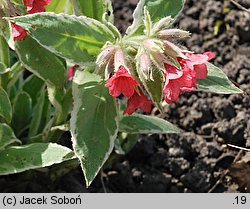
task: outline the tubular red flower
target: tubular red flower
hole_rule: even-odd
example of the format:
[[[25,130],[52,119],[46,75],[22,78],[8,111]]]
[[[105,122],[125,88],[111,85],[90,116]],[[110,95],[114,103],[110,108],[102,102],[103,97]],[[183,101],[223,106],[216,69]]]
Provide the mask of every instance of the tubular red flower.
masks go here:
[[[123,115],[127,114],[131,115],[133,113],[139,108],[145,112],[150,112],[153,102],[152,102],[146,98],[146,97],[143,93],[141,89],[139,87],[139,95],[135,90],[133,96],[129,98],[127,104],[127,108],[124,110]]]
[[[14,41],[19,40],[17,41],[21,41],[25,39],[27,35],[27,33],[28,31],[24,29],[20,26],[16,24],[13,22],[11,22],[12,32],[13,37]]]
[[[198,84],[197,78],[198,79],[202,79],[206,78],[208,73],[207,68],[205,62],[209,61],[211,59],[215,56],[215,54],[211,52],[207,52],[203,54],[182,53],[188,58],[186,59],[182,58],[178,58],[178,62],[180,63],[181,69],[179,69],[173,66],[166,64],[164,65],[166,70],[165,77],[165,83],[163,91],[164,91],[165,95],[165,102],[170,103],[178,100],[180,93],[184,92],[188,92],[192,91],[197,88],[196,84]]]
[[[121,65],[118,69],[113,75],[106,83],[105,86],[109,88],[109,94],[113,97],[117,97],[121,94],[125,95],[124,96],[129,98],[130,97],[134,94],[135,90],[134,87],[140,85],[128,72],[126,68],[125,67]]]
[[[39,12],[45,12],[45,5],[46,7],[49,3],[50,5],[51,0],[24,0],[24,4],[26,7],[28,13],[31,14]]]

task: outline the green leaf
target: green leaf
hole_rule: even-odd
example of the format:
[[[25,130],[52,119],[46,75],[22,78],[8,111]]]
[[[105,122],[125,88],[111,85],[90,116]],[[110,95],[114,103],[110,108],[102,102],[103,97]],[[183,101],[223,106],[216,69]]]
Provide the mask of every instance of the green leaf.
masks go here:
[[[6,41],[3,36],[0,35],[0,62],[4,64],[7,67],[9,67],[10,63],[9,51],[9,47]]]
[[[126,33],[130,36],[134,34],[142,33],[144,28],[143,24],[143,20],[144,16],[143,17],[144,12],[144,8],[146,5],[147,10],[148,10],[152,20],[154,23],[167,16],[171,16],[172,18],[176,18],[178,14],[182,11],[184,4],[184,0],[140,0],[133,14],[133,20],[134,18],[132,25],[127,29]]]
[[[5,39],[8,44],[9,47],[13,50],[15,50],[13,37],[12,34],[12,28],[10,22],[2,18],[0,18],[0,22],[1,30],[2,35]],[[9,55],[7,55],[7,51],[8,52],[9,52],[9,48],[8,50],[4,52],[8,57]],[[9,66],[8,64],[4,62],[7,66]],[[8,61],[9,63],[9,60]]]
[[[110,16],[109,21],[112,22],[113,20],[113,15],[112,2],[109,0],[87,0],[81,1],[83,0],[77,0],[77,5],[80,10],[81,14],[91,18],[93,18],[97,20],[102,21],[102,17],[105,12],[110,13]]]
[[[62,103],[64,95],[64,92],[56,89],[54,86],[48,85],[47,86],[48,96],[50,103],[54,106],[57,111],[61,113],[62,111]]]
[[[100,76],[83,71],[77,71],[74,77],[73,84],[73,97],[74,103],[70,125],[74,150],[81,163],[82,169],[83,169],[87,186],[89,186],[104,163],[108,158],[113,149],[118,130],[117,123],[117,113],[115,100],[109,95],[108,90],[104,85],[104,83]]]
[[[22,65],[23,64],[19,61],[16,62],[16,63],[12,65],[8,74],[7,75],[7,81],[6,86],[7,84],[7,89],[9,89],[15,85],[19,79],[23,72],[24,68]]]
[[[32,101],[30,95],[25,92],[20,92],[17,96],[14,101],[13,110],[12,126],[17,136],[19,137],[22,132],[26,129],[27,129],[30,123],[32,116]]]
[[[16,42],[16,52],[17,52],[20,59],[24,65],[26,69],[30,71],[40,78],[49,83],[58,87],[58,88],[62,88],[64,84],[64,82],[66,78],[66,70],[63,62],[56,56],[38,44],[35,40],[28,36],[27,35],[26,39],[20,42]]]
[[[0,151],[2,151],[2,149],[6,149],[4,148],[11,144],[16,143],[21,143],[16,137],[13,131],[7,124],[2,124],[1,122],[0,127]],[[1,157],[0,160],[1,162]]]
[[[197,84],[198,88],[201,90],[222,94],[242,93],[243,93],[243,91],[236,87],[228,78],[221,69],[217,67],[212,64],[207,62],[206,64],[207,66],[208,72],[208,76],[204,79],[202,79],[198,80],[199,84]]]
[[[32,74],[26,79],[25,80],[22,87],[22,90],[28,93],[30,96],[32,100],[32,106],[34,107],[36,105],[37,101],[38,94],[39,94],[44,85],[44,81],[42,80],[34,74]]]
[[[10,101],[8,96],[6,92],[0,87],[0,116],[4,118],[9,123],[11,121],[12,115],[12,109]]]
[[[33,144],[18,146],[12,146],[0,152],[0,175],[5,175],[17,173],[32,169],[40,168],[50,166],[54,164],[57,164],[76,158],[71,150],[63,146],[53,143],[33,143]]]
[[[163,94],[163,75],[161,71],[157,69],[153,69],[155,70],[152,70],[152,76],[153,80],[146,80],[144,76],[142,75],[140,75],[140,79],[148,93],[152,101],[155,102],[155,103],[160,110],[162,109],[161,104],[160,104],[162,100]],[[138,74],[140,74],[140,72],[138,69]]]
[[[138,134],[136,133],[145,134],[155,134],[174,133],[180,133],[180,129],[177,128],[177,127],[165,120],[154,116],[148,116],[135,113],[134,114],[127,116],[123,116],[120,120],[119,132],[124,132],[132,134]]]
[[[46,11],[50,12],[59,13],[63,13],[72,14],[72,4],[70,0],[52,0],[50,4],[47,6],[46,7]]]
[[[0,75],[5,73],[9,71],[9,67],[8,69],[5,64],[1,62],[0,63]]]
[[[57,14],[44,12],[14,18],[10,18],[11,20],[29,31],[32,37],[34,37],[38,42],[49,50],[64,58],[68,59],[72,63],[86,65],[94,65],[96,57],[100,52],[100,51],[103,46],[107,41],[114,42],[114,37],[111,31],[103,24],[96,20],[82,16],[78,17],[73,15],[72,16],[64,14]]]
[[[46,105],[45,100],[45,91],[46,90],[42,89],[39,94],[37,100],[37,104],[34,106],[33,111],[33,116],[30,124],[29,137],[30,138],[35,136],[40,133],[39,132],[43,118],[43,113],[44,115],[43,109],[44,111],[44,106]]]

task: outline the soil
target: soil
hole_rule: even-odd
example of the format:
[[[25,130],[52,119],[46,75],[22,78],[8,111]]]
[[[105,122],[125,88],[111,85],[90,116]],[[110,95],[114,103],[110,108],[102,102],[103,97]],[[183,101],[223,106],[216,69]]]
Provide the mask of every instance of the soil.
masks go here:
[[[177,102],[164,107],[164,114],[159,113],[155,108],[151,113],[165,119],[180,127],[182,131],[180,135],[171,134],[165,135],[141,135],[135,147],[127,154],[119,157],[110,165],[105,167],[87,190],[84,186],[84,179],[79,167],[61,177],[52,187],[46,179],[42,181],[38,174],[32,183],[25,186],[25,190],[20,183],[18,188],[14,177],[0,179],[0,187],[2,191],[37,192],[164,192],[172,193],[195,192],[250,192],[250,180],[246,177],[250,169],[250,158],[248,153],[226,145],[230,144],[242,147],[250,147],[250,14],[234,5],[230,0],[186,0],[185,8],[179,17],[176,24],[180,28],[192,32],[191,38],[182,42],[187,48],[198,53],[209,51],[215,52],[217,56],[211,62],[220,67],[238,87],[243,90],[244,94],[221,95],[204,92],[184,93]],[[132,13],[138,0],[113,0],[116,26],[124,33],[127,27],[132,22]],[[246,8],[250,8],[249,0],[236,1]],[[12,182],[12,186],[4,187],[4,182]]]

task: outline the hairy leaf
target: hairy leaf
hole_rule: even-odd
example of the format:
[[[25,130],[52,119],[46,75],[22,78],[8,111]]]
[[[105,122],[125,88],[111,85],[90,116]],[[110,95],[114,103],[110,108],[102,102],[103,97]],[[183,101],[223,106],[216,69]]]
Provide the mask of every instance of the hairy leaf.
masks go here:
[[[148,116],[134,113],[133,115],[127,116],[122,116],[120,120],[120,124],[119,129],[120,132],[124,132],[132,134],[138,134],[136,133],[145,134],[155,134],[174,133],[178,133],[181,131],[178,128],[169,122],[163,119],[153,116]]]
[[[100,77],[96,75],[83,71],[77,71],[73,81],[73,97],[74,103],[70,125],[74,150],[77,156],[80,160],[85,177],[87,186],[89,186],[104,163],[108,158],[113,149],[118,130],[117,123],[117,116],[115,100],[108,93],[108,91]]]
[[[12,146],[0,152],[0,175],[5,175],[17,173],[32,169],[40,168],[50,166],[54,164],[58,164],[75,158],[74,152],[66,147],[53,143],[33,143],[33,144],[18,146]]]
[[[205,79],[200,79],[198,82],[200,83],[197,85],[199,89],[211,92],[223,94],[239,93],[243,93],[242,90],[241,90],[234,85],[228,78],[221,69],[217,67],[210,63],[207,63],[208,75]]]
[[[58,57],[41,46],[32,38],[28,36],[27,35],[26,39],[20,42],[16,42],[16,50],[20,59],[24,65],[26,69],[27,69],[46,82],[51,83],[49,84],[54,85],[59,88],[63,88],[64,82],[66,78],[66,70],[64,64]]]
[[[4,124],[0,123],[0,150],[1,152],[3,148],[4,149],[7,146],[14,143],[21,143],[16,137],[12,129],[6,124]],[[0,160],[1,162],[1,157]]]
[[[133,14],[133,18],[134,18],[132,25],[127,29],[126,33],[130,36],[134,34],[142,33],[144,28],[143,23],[143,19],[144,9],[145,5],[147,9],[148,10],[152,20],[154,23],[167,16],[171,16],[172,18],[176,18],[183,8],[184,4],[184,0],[140,0]]]
[[[44,12],[19,17],[11,18],[10,19],[17,24],[28,30],[31,36],[37,40],[38,42],[49,50],[64,58],[68,59],[72,63],[86,65],[94,65],[95,60],[97,55],[99,54],[102,47],[107,41],[114,42],[114,37],[109,29],[105,25],[98,21],[84,16],[80,16],[78,17],[73,15],[59,14]]]

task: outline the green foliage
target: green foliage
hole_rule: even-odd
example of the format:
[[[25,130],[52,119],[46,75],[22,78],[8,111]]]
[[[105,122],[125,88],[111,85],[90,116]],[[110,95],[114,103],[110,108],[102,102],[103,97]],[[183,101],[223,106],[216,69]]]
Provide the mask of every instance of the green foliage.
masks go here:
[[[146,89],[148,94],[150,95],[151,100],[155,102],[155,103],[161,111],[161,106],[160,104],[162,100],[163,96],[163,73],[156,69],[154,69],[152,73],[152,79],[154,80],[146,80],[144,76],[140,76],[140,78]]]
[[[42,80],[34,74],[33,74],[26,79],[25,80],[22,86],[22,90],[27,93],[28,93],[30,97],[32,100],[32,107],[34,107],[36,105],[37,101],[37,96],[41,91],[44,86],[44,81]]]
[[[47,49],[56,54],[62,57],[67,59],[73,63],[77,64],[81,64],[86,66],[93,65],[95,61],[97,55],[99,54],[102,47],[107,41],[114,42],[114,37],[111,31],[103,24],[99,21],[82,16],[80,17],[63,14],[57,14],[45,12],[46,13],[41,13],[19,17],[11,18],[9,19],[13,21],[24,28],[29,30],[30,34],[34,38],[42,45]]]
[[[0,152],[4,149],[9,145],[13,144],[14,143],[21,143],[16,137],[12,129],[6,124],[2,123],[1,125],[0,123]]]
[[[32,115],[32,100],[29,94],[21,91],[17,96],[14,101],[13,108],[13,113],[12,126],[17,136],[21,136],[20,135],[24,130],[28,128],[31,121]]]
[[[208,75],[205,79],[203,79],[199,80],[199,84],[197,85],[199,89],[216,93],[223,94],[242,93],[243,93],[242,90],[241,90],[234,85],[228,78],[221,69],[217,67],[210,63],[207,63]]]
[[[81,163],[82,169],[83,169],[87,185],[89,186],[100,169],[109,156],[113,149],[118,130],[117,121],[118,116],[117,114],[115,100],[108,94],[108,90],[104,87],[102,78],[97,75],[91,74],[92,73],[78,71],[73,81],[73,97],[74,103],[73,110],[71,114],[70,126],[72,137],[74,150]]]
[[[133,115],[121,117],[120,122],[119,131],[121,132],[125,132],[131,134],[139,134],[137,133],[144,134],[153,134],[153,133],[157,134],[176,133],[180,133],[180,131],[177,127],[165,120],[152,116],[148,116],[134,113]]]
[[[142,33],[144,28],[143,23],[143,19],[144,9],[145,5],[150,14],[152,22],[154,23],[167,16],[171,16],[172,18],[176,18],[183,8],[184,4],[184,0],[140,0],[133,14],[133,18],[134,18],[132,25],[127,29],[126,33],[129,36]]]
[[[20,59],[24,65],[26,69],[27,69],[46,82],[50,83],[49,84],[57,86],[58,88],[62,88],[64,84],[64,82],[66,78],[66,72],[64,64],[58,57],[44,48],[39,45],[34,39],[28,36],[27,35],[26,39],[20,42],[16,42],[16,52],[17,52]]]
[[[51,3],[47,6],[46,7],[46,11],[51,12],[57,13],[61,13],[72,14],[73,11],[72,0],[51,0]]]
[[[33,144],[18,146],[11,146],[0,152],[0,157],[1,161],[0,168],[0,175],[4,175],[22,172],[28,170],[32,169],[45,167],[60,163],[76,158],[73,152],[69,149],[63,146],[57,144],[51,143],[33,143]]]
[[[82,15],[84,15],[88,17],[93,18],[97,20],[102,21],[103,15],[105,13],[109,14],[109,18],[108,18],[110,22],[113,22],[113,15],[112,4],[111,0],[83,0],[85,1],[80,0],[76,0],[75,11],[76,9],[78,13]]]
[[[8,72],[8,69],[4,63],[0,62],[0,74],[4,74],[4,73]]]
[[[11,121],[12,115],[12,109],[10,101],[6,92],[0,87],[0,117],[2,117],[9,123]]]
[[[8,67],[10,63],[9,51],[9,47],[6,41],[3,36],[0,35],[0,61],[1,65],[5,65],[3,66]],[[0,72],[0,74],[2,70],[0,65],[0,70],[1,68]]]

